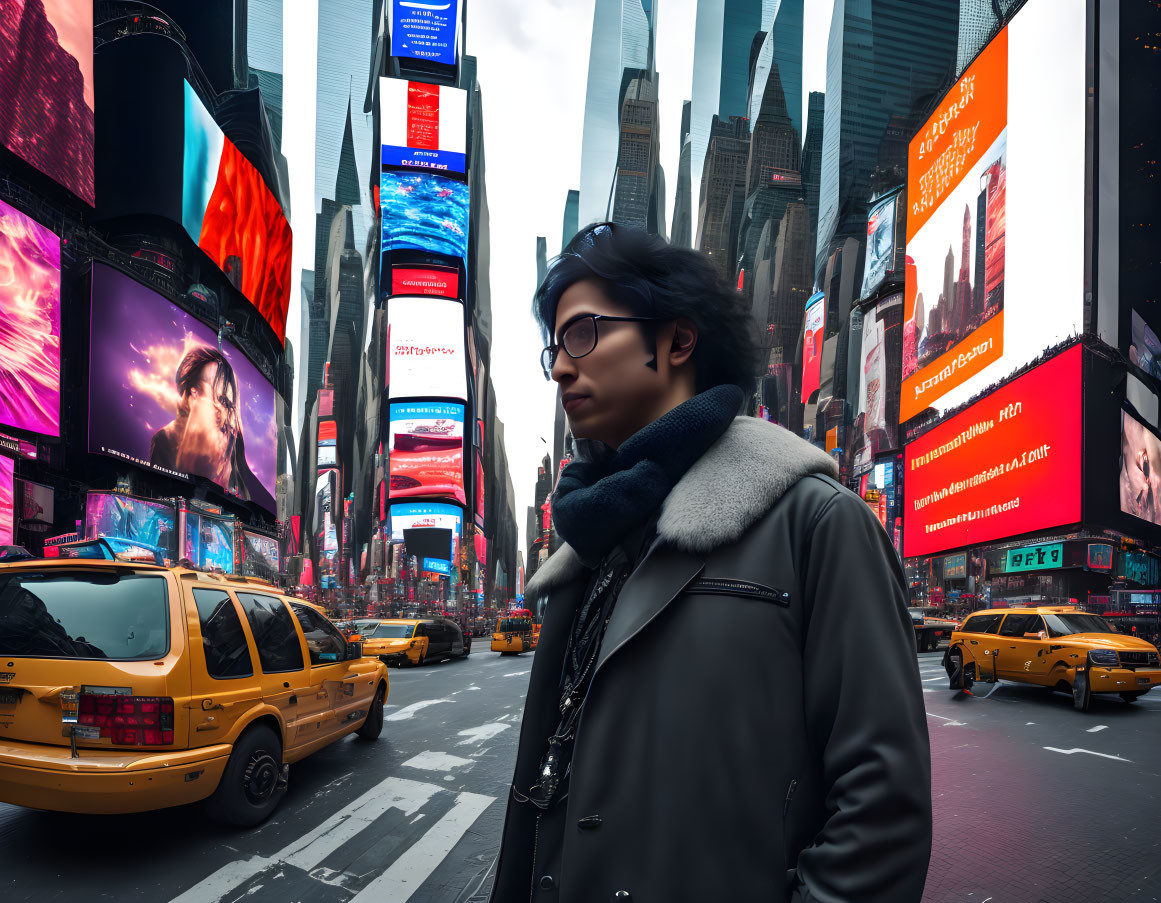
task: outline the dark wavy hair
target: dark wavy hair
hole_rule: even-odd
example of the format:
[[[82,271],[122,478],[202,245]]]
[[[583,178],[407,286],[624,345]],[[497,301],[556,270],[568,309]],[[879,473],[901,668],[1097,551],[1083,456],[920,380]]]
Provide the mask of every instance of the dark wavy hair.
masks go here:
[[[667,320],[687,318],[697,326],[698,338],[692,357],[699,393],[717,385],[734,384],[750,392],[757,376],[760,358],[753,321],[741,296],[721,276],[709,257],[701,252],[669,245],[663,238],[640,229],[609,223],[594,223],[582,229],[554,259],[534,297],[533,314],[547,342],[552,342],[559,299],[570,286],[584,280],[596,280],[610,299],[630,310],[634,316],[658,317]]]

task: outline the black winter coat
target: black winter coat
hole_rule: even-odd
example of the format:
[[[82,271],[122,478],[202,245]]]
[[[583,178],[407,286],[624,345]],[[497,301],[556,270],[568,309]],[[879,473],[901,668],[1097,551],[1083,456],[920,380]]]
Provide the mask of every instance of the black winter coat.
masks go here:
[[[740,417],[679,482],[662,506],[655,542],[620,592],[577,730],[568,797],[547,814],[510,794],[493,896],[494,903],[553,900],[563,903],[677,903],[683,901],[788,901],[792,903],[919,903],[931,852],[930,747],[902,571],[888,537],[867,504],[835,481],[831,458],[777,425]],[[529,788],[557,717],[558,683],[570,624],[588,575],[567,545],[542,566],[525,591],[529,600],[547,594],[548,602],[526,699],[513,784],[521,792]],[[563,820],[563,849],[539,850],[540,819]]]

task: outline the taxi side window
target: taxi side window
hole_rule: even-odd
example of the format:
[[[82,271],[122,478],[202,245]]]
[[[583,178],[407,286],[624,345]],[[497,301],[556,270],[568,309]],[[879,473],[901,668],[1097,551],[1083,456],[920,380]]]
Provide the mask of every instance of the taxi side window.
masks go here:
[[[281,599],[259,594],[238,592],[237,597],[245,612],[258,650],[261,667],[264,673],[275,673],[302,670],[304,666],[298,634],[289,611]]]
[[[977,615],[968,619],[961,628],[961,632],[982,633],[988,633],[995,634],[1003,616],[1002,614],[995,614],[991,615]]]
[[[1010,637],[1017,637],[1022,638],[1026,630],[1033,631],[1037,628],[1027,626],[1033,623],[1037,616],[1034,614],[1008,614],[1005,619],[999,631],[999,636]]]
[[[253,676],[253,666],[246,640],[237,612],[228,594],[222,590],[206,589],[194,589],[193,594],[199,617],[203,648],[208,675],[216,679],[229,679]]]
[[[291,607],[301,626],[305,637],[312,666],[325,665],[343,661],[345,657],[346,643],[337,629],[318,613],[308,607],[291,603]]]

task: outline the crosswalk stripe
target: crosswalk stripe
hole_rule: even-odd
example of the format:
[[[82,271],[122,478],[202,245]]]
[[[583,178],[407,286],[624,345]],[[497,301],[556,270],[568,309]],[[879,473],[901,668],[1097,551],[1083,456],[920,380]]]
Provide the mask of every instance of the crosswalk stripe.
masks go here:
[[[388,901],[395,903],[406,903],[450,852],[479,816],[485,811],[495,798],[466,792],[458,795],[455,806],[449,811],[418,840],[392,863],[390,867],[351,899],[350,903],[366,903]]]

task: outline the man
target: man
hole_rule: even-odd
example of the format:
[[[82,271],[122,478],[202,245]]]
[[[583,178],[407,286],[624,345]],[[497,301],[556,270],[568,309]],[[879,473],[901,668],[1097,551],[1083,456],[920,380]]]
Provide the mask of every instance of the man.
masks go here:
[[[557,259],[537,292],[534,311],[549,340],[541,364],[558,385],[581,452],[560,478],[552,506],[562,545],[525,588],[529,600],[547,597],[542,632],[530,680],[492,900],[592,903],[599,901],[795,901],[918,903],[923,892],[931,839],[930,759],[925,717],[901,568],[881,526],[865,503],[835,481],[836,466],[826,454],[773,423],[736,415],[753,380],[756,358],[749,315],[706,257],[638,231],[602,224],[582,230]]]
[[[238,406],[238,384],[232,367],[222,352],[207,346],[195,346],[184,355],[176,375],[176,383],[180,399],[175,419],[155,433],[151,441],[150,462],[160,467],[205,477],[245,500],[251,499],[251,485],[256,481],[245,458],[244,441]]]

